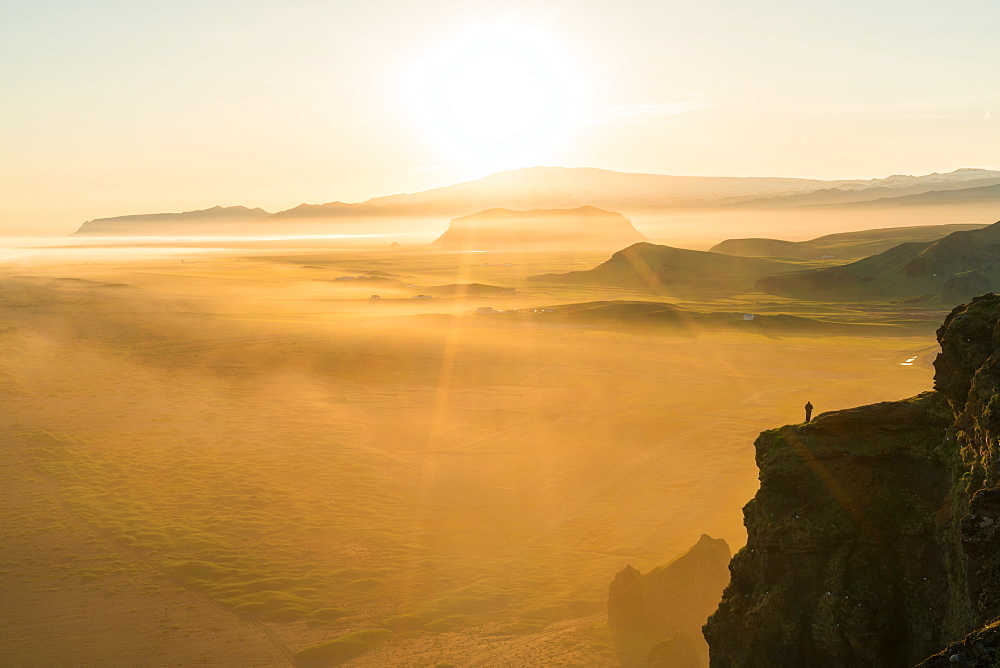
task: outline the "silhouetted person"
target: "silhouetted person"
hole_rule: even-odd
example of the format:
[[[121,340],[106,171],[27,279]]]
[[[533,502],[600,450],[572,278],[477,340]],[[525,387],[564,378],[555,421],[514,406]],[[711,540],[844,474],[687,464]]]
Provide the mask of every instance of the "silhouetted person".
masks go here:
[[[805,406],[805,422],[809,422],[811,419],[811,415],[813,410],[813,406],[808,400]]]

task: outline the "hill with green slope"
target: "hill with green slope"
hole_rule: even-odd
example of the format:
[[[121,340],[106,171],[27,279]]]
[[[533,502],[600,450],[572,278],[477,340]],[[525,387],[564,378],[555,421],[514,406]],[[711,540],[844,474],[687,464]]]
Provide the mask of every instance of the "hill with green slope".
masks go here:
[[[904,243],[877,255],[846,265],[763,277],[756,282],[759,289],[772,294],[812,299],[915,299],[938,300],[956,303],[976,295],[1000,289],[1000,222],[977,230],[957,231],[936,241]]]
[[[809,259],[835,258],[847,260],[863,258],[880,253],[900,244],[908,242],[927,242],[939,239],[953,232],[980,229],[986,226],[981,224],[949,224],[885,228],[832,234],[801,242],[762,238],[727,239],[712,247],[710,251],[734,256]]]
[[[748,289],[759,277],[800,270],[802,264],[777,260],[739,257],[710,252],[681,249],[649,243],[637,243],[613,254],[611,258],[593,269],[562,274],[548,274],[532,277],[528,280],[565,284],[616,287],[650,291],[654,292],[677,287],[695,288]]]

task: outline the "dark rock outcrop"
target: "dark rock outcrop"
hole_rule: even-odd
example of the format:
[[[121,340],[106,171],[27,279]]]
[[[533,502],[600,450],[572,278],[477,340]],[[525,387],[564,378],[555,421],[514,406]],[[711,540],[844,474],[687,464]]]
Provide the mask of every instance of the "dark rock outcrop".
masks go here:
[[[704,628],[713,667],[754,666],[894,667],[899,666],[996,666],[1000,639],[1000,480],[997,437],[1000,433],[1000,296],[985,295],[953,310],[937,333],[943,351],[936,361],[935,390],[910,399],[823,414],[812,422],[763,432],[756,443],[761,489],[744,510],[749,542],[730,563],[732,578],[719,607]]]
[[[700,628],[717,605],[728,578],[727,566],[731,552],[725,540],[703,535],[690,550],[667,565],[659,567],[644,575],[630,565],[617,574],[609,588],[608,621],[622,666],[668,665],[682,668],[703,666],[706,662],[707,648],[701,638]],[[694,664],[688,661],[693,653],[696,658]]]
[[[1000,622],[994,622],[970,634],[958,642],[952,643],[941,652],[929,658],[920,664],[918,668],[995,668],[1000,665]]]

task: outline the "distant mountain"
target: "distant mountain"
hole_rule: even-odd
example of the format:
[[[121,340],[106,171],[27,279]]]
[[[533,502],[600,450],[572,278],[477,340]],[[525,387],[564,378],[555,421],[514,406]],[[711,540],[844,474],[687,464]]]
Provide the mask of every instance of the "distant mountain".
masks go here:
[[[763,276],[800,270],[801,264],[768,259],[738,257],[709,252],[681,249],[648,243],[638,243],[613,254],[610,259],[590,270],[534,276],[530,280],[554,283],[615,287],[656,292],[673,288],[710,288],[741,289],[751,287],[755,280]]]
[[[304,204],[271,217],[277,220],[331,218],[354,216],[459,216],[494,208],[519,210],[576,208],[587,205],[603,208],[639,210],[701,204],[739,196],[744,197],[796,193],[829,187],[831,182],[808,179],[765,177],[698,177],[627,173],[591,168],[534,167],[502,172],[476,180],[415,193],[384,196],[356,204],[337,202],[316,205]]]
[[[571,208],[584,205],[627,204],[635,207],[656,208],[694,201],[709,201],[726,197],[810,191],[826,186],[826,182],[810,179],[767,177],[706,177],[627,173],[592,168],[532,167],[498,173],[481,179],[412,194],[396,195],[369,200],[367,204],[379,206],[406,204],[426,204],[446,201],[473,207],[484,201],[505,200],[490,207],[527,208]],[[535,204],[541,199],[550,203]]]
[[[405,205],[392,205],[381,207],[364,202],[360,203],[348,203],[336,201],[323,204],[301,204],[293,208],[272,214],[262,222],[268,223],[277,222],[285,223],[294,221],[311,222],[333,219],[353,217],[383,217],[406,216],[419,216],[439,214],[448,214],[447,206],[438,211],[431,207],[422,208]]]
[[[501,172],[479,179],[419,192],[384,196],[358,203],[332,202],[324,204],[303,204],[265,219],[260,224],[311,224],[361,219],[409,218],[418,227],[417,218],[453,218],[495,208],[515,210],[546,209],[570,209],[588,205],[633,216],[647,216],[668,212],[738,209],[792,209],[803,206],[829,206],[903,195],[978,185],[1000,184],[1000,172],[980,169],[961,169],[950,173],[913,176],[897,175],[882,179],[829,181],[810,179],[771,177],[704,177],[627,173],[592,168],[533,167]]]
[[[839,182],[840,187],[847,188],[864,189],[885,186],[895,188],[926,184],[938,184],[961,183],[988,178],[1000,177],[1000,171],[975,168],[960,168],[951,172],[943,173],[936,172],[925,175],[893,175],[888,177],[863,180],[844,180]]]
[[[852,208],[864,207],[931,206],[973,204],[984,204],[1000,206],[1000,184],[993,184],[968,188],[939,190],[917,194],[895,197],[887,197],[868,202],[857,202],[846,205]]]
[[[936,240],[956,231],[964,231],[984,228],[984,224],[951,224],[908,227],[885,228],[827,235],[809,241],[795,242],[763,238],[727,239],[712,247],[709,251],[736,256],[804,259],[808,260],[830,258],[849,260],[871,256],[906,242],[926,242]]]
[[[757,286],[764,291],[773,294],[813,299],[886,299],[941,300],[950,303],[957,303],[977,295],[1000,289],[1000,222],[980,229],[954,232],[936,241],[920,243],[904,243],[877,255],[846,265],[764,277],[758,280]]]
[[[769,196],[727,203],[727,207],[746,209],[784,209],[804,207],[824,207],[916,195],[934,191],[949,191],[1000,184],[1000,171],[977,169],[960,169],[953,172],[942,174],[937,173],[921,176],[892,176],[884,179],[832,182],[835,186],[804,193],[773,197]]]
[[[450,249],[475,250],[594,247],[611,246],[617,248],[646,238],[632,226],[631,221],[620,213],[607,211],[590,206],[584,206],[573,209],[536,209],[524,211],[515,211],[507,209],[491,209],[451,220],[447,231],[433,243],[438,246]]]
[[[684,211],[725,211],[727,207],[786,209],[809,205],[838,206],[869,200],[906,204],[905,196],[959,188],[964,194],[949,202],[960,203],[976,196],[969,184],[987,188],[1000,183],[1000,172],[966,168],[949,173],[918,176],[894,176],[883,179],[830,181],[779,177],[704,177],[627,173],[592,168],[532,167],[497,173],[480,179],[419,192],[385,196],[358,203],[332,202],[321,204],[304,204],[274,214],[242,207],[215,208],[202,211],[107,218],[88,221],[75,234],[213,234],[216,222],[254,222],[245,231],[237,225],[225,232],[234,234],[355,232],[360,233],[412,232],[426,229],[427,223],[417,218],[435,218],[434,223],[494,208],[517,210],[546,209],[570,209],[588,206],[617,211],[632,216]],[[995,191],[984,191],[976,202],[992,204]],[[347,229],[352,218],[358,222],[354,229]],[[335,228],[323,227],[334,222],[342,223]]]
[[[84,223],[70,236],[109,236],[211,234],[229,230],[233,225],[261,219],[271,214],[259,208],[252,209],[241,206],[224,207],[216,206],[208,209],[176,213],[161,213],[132,215],[95,219]]]

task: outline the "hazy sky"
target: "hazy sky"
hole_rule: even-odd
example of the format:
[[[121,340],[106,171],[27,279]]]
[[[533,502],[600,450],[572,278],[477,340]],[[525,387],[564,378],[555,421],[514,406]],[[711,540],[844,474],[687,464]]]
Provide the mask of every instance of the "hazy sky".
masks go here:
[[[860,178],[1000,165],[1000,3],[995,0],[673,0],[610,2],[596,0],[312,2],[212,1],[0,0],[0,150],[0,228],[62,233],[93,217],[238,204],[281,210],[303,202],[349,201],[442,185],[503,169],[536,164],[601,167],[624,171],[708,175],[770,175],[827,178]]]

